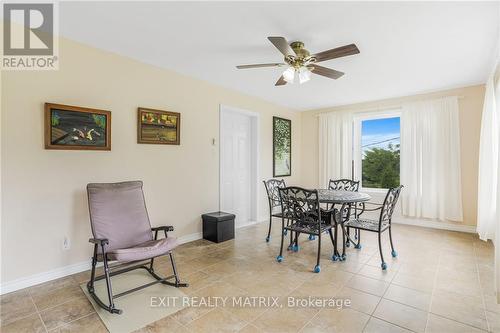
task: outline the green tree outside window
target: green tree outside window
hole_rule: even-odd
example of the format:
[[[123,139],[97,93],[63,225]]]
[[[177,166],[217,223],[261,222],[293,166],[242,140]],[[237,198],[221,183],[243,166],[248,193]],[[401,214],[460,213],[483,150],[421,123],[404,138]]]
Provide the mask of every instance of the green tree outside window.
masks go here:
[[[400,149],[399,144],[395,145],[389,144],[387,149],[377,148],[370,149],[365,152],[365,157],[362,161],[362,182],[364,188],[391,188],[399,186],[400,182]]]

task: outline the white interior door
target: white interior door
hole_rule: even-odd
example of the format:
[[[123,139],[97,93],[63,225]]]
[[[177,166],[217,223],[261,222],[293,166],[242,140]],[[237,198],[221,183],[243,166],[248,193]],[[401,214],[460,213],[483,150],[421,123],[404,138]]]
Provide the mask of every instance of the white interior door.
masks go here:
[[[251,178],[252,180],[251,159],[252,153],[251,149],[252,145],[252,120],[250,116],[244,114],[223,111],[221,114],[221,154],[220,158],[221,172],[221,210],[227,212],[237,215],[235,221],[236,225],[243,225],[248,223],[251,218],[252,194]]]

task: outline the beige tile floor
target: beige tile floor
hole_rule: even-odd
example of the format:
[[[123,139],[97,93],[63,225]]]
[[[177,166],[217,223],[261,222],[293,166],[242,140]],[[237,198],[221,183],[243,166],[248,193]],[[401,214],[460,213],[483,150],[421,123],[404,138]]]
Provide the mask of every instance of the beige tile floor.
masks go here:
[[[238,230],[235,240],[219,244],[198,241],[182,245],[176,251],[181,277],[190,283],[190,287],[183,290],[190,296],[280,296],[282,301],[289,297],[332,297],[351,300],[351,305],[342,309],[313,307],[253,308],[220,307],[212,308],[188,308],[145,327],[140,332],[330,332],[485,332],[500,332],[500,305],[496,304],[493,292],[493,249],[491,244],[479,241],[475,235],[398,225],[394,225],[394,238],[399,255],[397,259],[391,259],[388,238],[384,242],[388,271],[381,271],[375,235],[364,232],[362,250],[348,249],[348,261],[333,263],[330,259],[332,247],[328,237],[323,238],[322,269],[320,274],[313,273],[317,241],[309,241],[303,236],[299,253],[285,252],[282,264],[275,261],[279,246],[278,220],[269,244],[264,241],[267,225],[262,224]],[[88,272],[78,274],[1,296],[1,332],[106,332],[105,328],[78,286],[88,279]],[[158,271],[167,271],[170,267],[165,259],[155,263]]]

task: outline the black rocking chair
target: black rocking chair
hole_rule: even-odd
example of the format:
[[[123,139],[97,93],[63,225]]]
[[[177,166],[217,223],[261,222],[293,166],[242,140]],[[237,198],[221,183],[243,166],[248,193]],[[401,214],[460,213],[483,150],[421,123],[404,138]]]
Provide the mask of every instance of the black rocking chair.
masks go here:
[[[318,236],[318,244],[317,263],[313,270],[316,274],[320,272],[321,236],[327,230],[333,245],[334,243],[332,231],[332,226],[329,220],[322,217],[318,194],[317,190],[308,190],[298,187],[286,187],[278,189],[281,201],[282,211],[282,231],[280,252],[276,259],[279,263],[283,261],[283,255],[284,231],[289,230],[295,235],[294,246],[298,249],[298,237],[300,233]],[[285,219],[290,222],[285,223]]]
[[[400,193],[403,187],[401,184],[399,187],[389,189],[382,205],[377,208],[371,209],[366,209],[363,211],[373,211],[380,210],[379,221],[358,217],[364,212],[362,211],[341,225],[345,234],[345,228],[352,228],[358,230],[363,230],[378,233],[378,242],[381,261],[381,268],[384,270],[388,268],[383,256],[381,240],[382,233],[387,230],[389,231],[389,235],[391,248],[391,254],[393,258],[397,257],[397,253],[394,248],[392,237],[391,229],[392,215],[396,206]],[[360,238],[357,241],[351,240],[348,235],[348,239],[359,248]]]
[[[121,314],[122,310],[115,307],[114,300],[123,296],[158,283],[179,287],[187,287],[188,284],[180,282],[172,251],[178,244],[176,239],[167,236],[167,231],[174,231],[172,226],[151,227],[145,204],[141,181],[132,181],[128,182],[103,184],[88,184],[87,188],[91,226],[94,237],[88,240],[94,245],[92,261],[92,267],[90,280],[87,284],[87,288],[90,294],[99,306],[113,314]],[[156,281],[113,295],[111,277],[123,273],[131,271],[136,269],[144,269],[152,275]],[[153,267],[154,258],[164,255],[168,255],[172,265],[173,275],[162,277],[156,274]],[[104,303],[95,293],[94,285],[95,281],[106,279],[108,304]],[[96,266],[99,261],[103,261],[104,269],[104,274],[96,277]],[[166,238],[158,239],[158,231],[163,231]],[[111,266],[109,261],[115,261],[118,263]]]

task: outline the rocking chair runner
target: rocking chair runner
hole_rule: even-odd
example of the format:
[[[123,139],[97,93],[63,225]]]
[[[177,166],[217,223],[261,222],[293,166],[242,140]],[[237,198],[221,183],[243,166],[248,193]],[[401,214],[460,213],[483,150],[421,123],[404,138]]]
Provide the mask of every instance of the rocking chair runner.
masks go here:
[[[91,277],[87,285],[89,293],[99,306],[111,313],[121,314],[122,310],[115,308],[114,299],[153,285],[159,283],[165,284],[177,287],[185,287],[189,285],[180,282],[172,251],[178,244],[176,239],[167,236],[167,231],[174,231],[172,226],[151,227],[145,203],[141,181],[129,181],[129,182],[98,184],[88,184],[87,189],[91,227],[94,238],[89,239],[90,243],[94,244],[92,263]],[[130,271],[143,268],[157,280],[150,283],[130,289],[114,296],[110,277]],[[172,265],[173,275],[162,277],[156,274],[153,267],[154,258],[168,254]],[[94,286],[95,281],[106,279],[108,298],[109,304],[105,304],[95,293]],[[104,269],[104,274],[96,277],[96,266],[99,261],[103,261]],[[158,231],[163,231],[166,238],[158,239]],[[109,261],[117,261],[118,265],[110,266]]]

